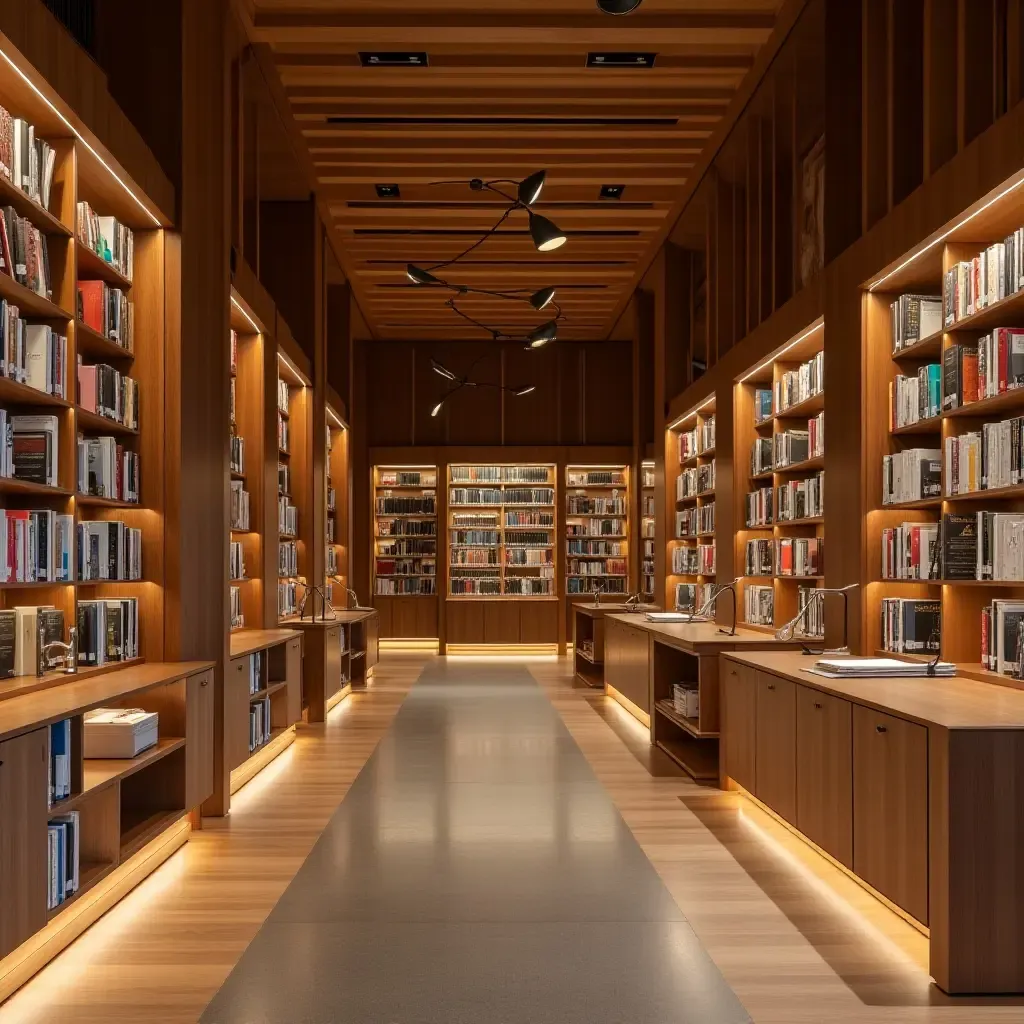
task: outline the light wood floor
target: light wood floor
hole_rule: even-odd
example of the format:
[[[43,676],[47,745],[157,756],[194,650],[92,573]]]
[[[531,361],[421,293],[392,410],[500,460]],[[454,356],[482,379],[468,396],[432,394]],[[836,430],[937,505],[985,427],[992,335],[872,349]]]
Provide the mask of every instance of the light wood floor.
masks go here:
[[[648,751],[642,728],[609,699],[571,688],[566,662],[531,661],[529,665],[688,919],[757,1024],[982,1024],[1024,1020],[1024,1000],[950,1001],[933,989],[924,970],[925,940],[770,819],[732,795],[697,786]],[[426,660],[422,655],[386,655],[370,692],[355,695],[333,712],[327,726],[302,730],[294,746],[236,796],[230,819],[211,822],[175,857],[0,1009],[0,1024],[62,1021],[71,1024],[194,1023],[289,882],[385,730]]]

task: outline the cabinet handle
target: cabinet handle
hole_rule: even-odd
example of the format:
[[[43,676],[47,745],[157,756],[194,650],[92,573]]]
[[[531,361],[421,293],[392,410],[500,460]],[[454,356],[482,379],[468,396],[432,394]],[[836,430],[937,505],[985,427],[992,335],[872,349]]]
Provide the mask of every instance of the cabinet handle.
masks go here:
[[[876,725],[876,733],[882,734],[887,732],[887,727],[883,725]]]
[[[205,677],[201,679],[200,683],[201,687],[205,687],[208,686],[209,680],[209,679]]]
[[[771,683],[769,683],[766,688],[770,691],[774,691],[776,688],[775,684]]]
[[[814,707],[817,711],[822,709],[822,704],[818,702],[814,702]]]

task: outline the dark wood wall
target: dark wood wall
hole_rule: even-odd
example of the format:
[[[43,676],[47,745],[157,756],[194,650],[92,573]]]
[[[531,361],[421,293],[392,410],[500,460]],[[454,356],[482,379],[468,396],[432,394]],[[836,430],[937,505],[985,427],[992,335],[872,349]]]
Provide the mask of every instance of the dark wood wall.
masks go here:
[[[367,341],[356,343],[356,358],[362,367],[356,378],[364,382],[367,438],[369,447],[440,445],[633,445],[633,353],[631,341],[556,344],[537,351],[526,351],[520,344],[482,342],[399,342]],[[436,419],[429,414],[451,385],[431,368],[432,357],[460,376],[470,372],[473,382],[503,383],[511,387],[536,385],[533,392],[520,398],[491,388],[465,388],[450,398]]]

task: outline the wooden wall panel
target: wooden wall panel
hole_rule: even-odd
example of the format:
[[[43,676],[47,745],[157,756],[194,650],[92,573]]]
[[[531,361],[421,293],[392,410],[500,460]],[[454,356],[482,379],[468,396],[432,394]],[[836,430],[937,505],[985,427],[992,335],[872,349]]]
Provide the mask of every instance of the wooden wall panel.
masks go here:
[[[276,303],[281,315],[288,324],[295,340],[313,363],[317,333],[316,285],[321,280],[317,261],[318,231],[316,207],[313,200],[303,202],[261,202],[260,207],[260,232],[259,277]]]
[[[583,373],[584,351],[581,346],[560,346],[557,351],[558,364],[559,419],[558,442],[564,444],[583,444],[584,432],[583,425],[584,403],[581,384]]]
[[[889,144],[891,155],[888,192],[890,208],[905,199],[923,180],[924,114],[923,80],[924,20],[923,0],[889,0]]]
[[[361,347],[366,359],[364,413],[366,417],[367,443],[373,445],[408,445],[413,443],[413,382],[409,369],[412,365],[414,345],[408,343],[375,343]]]
[[[923,19],[924,51],[923,58],[924,134],[924,175],[929,176],[956,154],[958,142],[957,117],[951,113],[957,110],[958,78],[956,70],[958,57],[957,36],[957,5],[949,0],[925,0]]]
[[[585,420],[584,444],[632,444],[632,345],[623,342],[586,345],[585,358],[583,396]]]
[[[446,431],[445,441],[450,444],[501,444],[501,411],[502,393],[491,388],[464,388],[447,402],[438,418],[443,420]],[[501,351],[499,345],[489,344],[485,348],[467,343],[459,347],[463,354],[450,369],[461,375],[468,373],[471,381],[501,384]],[[444,385],[444,380],[429,369],[429,354],[435,348],[428,344],[416,346],[417,361],[434,380]],[[417,418],[434,403],[426,397],[416,396]]]
[[[537,351],[528,351],[518,345],[509,345],[504,348],[504,375],[507,386],[513,387],[535,385],[536,391],[521,397],[505,395],[505,407],[503,443],[524,445],[547,444],[558,438],[559,424],[558,364],[559,356],[557,345],[550,345]]]
[[[350,391],[351,385],[351,307],[352,301],[351,290],[347,284],[329,284],[327,288],[327,382],[337,393],[345,404],[347,411],[351,403]]]

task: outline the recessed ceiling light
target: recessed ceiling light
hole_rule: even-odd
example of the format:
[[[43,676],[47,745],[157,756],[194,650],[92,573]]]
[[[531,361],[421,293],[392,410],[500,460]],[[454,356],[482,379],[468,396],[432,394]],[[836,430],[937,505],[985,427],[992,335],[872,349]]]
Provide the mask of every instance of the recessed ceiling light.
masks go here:
[[[385,199],[393,199],[400,198],[400,187],[396,184],[377,184],[375,187],[378,198]]]
[[[407,66],[428,66],[428,56],[426,52],[415,52],[403,51],[399,52],[379,51],[360,51],[359,55],[362,66],[367,67],[386,66],[390,67]]]
[[[602,185],[599,194],[601,199],[610,200],[617,200],[622,198],[625,186],[623,185]]]
[[[587,58],[587,67],[612,67],[621,68],[626,67],[653,68],[657,54],[653,52],[589,52]]]
[[[631,13],[639,7],[642,0],[597,0],[597,7],[604,13],[612,15],[623,15]]]

